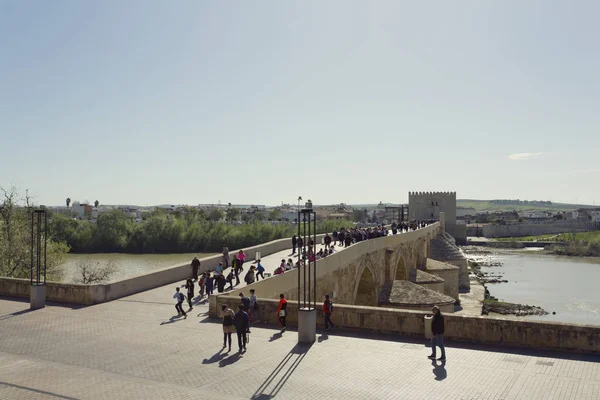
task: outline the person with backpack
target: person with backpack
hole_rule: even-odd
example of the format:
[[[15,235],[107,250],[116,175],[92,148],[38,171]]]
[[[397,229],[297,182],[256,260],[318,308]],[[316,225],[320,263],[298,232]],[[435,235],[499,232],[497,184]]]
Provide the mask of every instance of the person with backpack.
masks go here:
[[[287,301],[285,298],[284,294],[280,294],[280,301],[277,310],[278,321],[281,327],[281,333],[285,332],[287,326],[286,322],[287,312]]]
[[[236,254],[234,257],[231,263],[231,267],[234,273],[234,274],[236,281],[235,285],[233,286],[236,286],[240,284],[239,273],[240,269],[239,265],[239,261]]]
[[[223,263],[226,265],[223,267],[228,268],[229,266],[229,261],[230,257],[229,250],[227,246],[224,246],[223,249],[222,253],[223,257]]]
[[[244,310],[244,305],[240,304],[238,308],[239,310],[234,317],[234,323],[238,339],[239,352],[245,351],[247,343],[247,333],[249,333],[249,329],[250,327],[249,322],[249,318],[248,314]]]
[[[256,281],[258,281],[258,276],[262,277],[263,281],[265,279],[264,274],[265,269],[264,268],[261,263],[261,259],[257,260],[257,264]]]
[[[227,347],[226,346],[228,340],[229,347],[229,351],[231,351],[232,333],[236,331],[234,324],[234,318],[235,314],[233,310],[231,310],[226,304],[222,304],[222,313],[223,323],[222,321],[224,337],[223,338],[223,348]]]
[[[194,296],[194,284],[191,278],[186,281],[185,287],[187,290],[187,301],[189,306],[189,310],[192,310],[193,308],[192,304],[192,300]]]
[[[177,302],[175,307],[178,313],[178,316],[183,315],[185,320],[187,318],[187,314],[183,311],[182,304],[185,299],[185,295],[184,294],[180,292],[180,288],[176,286],[176,292],[173,296],[173,298],[176,299],[176,303]]]
[[[255,282],[255,267],[253,266],[251,266],[244,278],[245,283],[249,285]]]
[[[333,310],[333,305],[329,295],[325,295],[325,300],[323,306],[324,322],[325,330],[326,332],[329,330],[329,326],[330,324],[332,327],[336,327],[333,323],[330,318]]]
[[[441,357],[437,359],[440,361],[446,361],[444,342],[443,343],[444,325],[444,318],[438,306],[434,306],[432,310],[433,316],[431,323],[432,339],[431,337],[432,354],[427,358],[434,360],[436,357],[436,346],[439,346],[441,351]]]

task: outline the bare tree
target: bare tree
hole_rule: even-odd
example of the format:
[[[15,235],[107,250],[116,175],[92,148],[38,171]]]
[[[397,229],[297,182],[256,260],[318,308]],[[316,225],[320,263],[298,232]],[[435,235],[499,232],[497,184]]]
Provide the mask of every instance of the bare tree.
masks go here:
[[[76,263],[76,267],[79,275],[73,280],[77,283],[87,284],[86,285],[105,282],[111,279],[111,277],[119,270],[117,263],[111,260],[104,263],[90,259],[84,259],[86,260],[81,260]]]

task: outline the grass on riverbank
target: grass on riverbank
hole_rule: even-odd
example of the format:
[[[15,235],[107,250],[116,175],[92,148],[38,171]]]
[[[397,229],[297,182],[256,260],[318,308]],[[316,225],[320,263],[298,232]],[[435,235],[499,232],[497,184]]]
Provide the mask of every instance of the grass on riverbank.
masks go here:
[[[584,256],[600,257],[600,231],[589,232],[569,233],[547,235],[518,237],[496,239],[498,245],[502,244],[502,247],[512,247],[516,248],[522,246],[521,242],[545,241],[554,243],[548,249],[552,254],[572,256]]]

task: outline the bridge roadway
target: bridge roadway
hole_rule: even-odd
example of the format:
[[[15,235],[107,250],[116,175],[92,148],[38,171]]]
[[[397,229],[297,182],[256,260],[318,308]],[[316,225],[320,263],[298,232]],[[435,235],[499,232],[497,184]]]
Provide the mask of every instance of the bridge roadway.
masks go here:
[[[292,330],[280,335],[276,327],[261,325],[253,327],[248,351],[241,355],[234,352],[221,351],[222,329],[220,322],[207,319],[208,307],[206,301],[195,300],[197,304],[186,320],[174,317],[173,284],[110,302],[87,307],[51,305],[42,310],[28,311],[29,305],[21,300],[0,298],[0,400],[55,399],[108,399],[112,400],[157,399],[343,399],[561,399],[594,400],[600,398],[600,357],[575,354],[511,350],[506,348],[447,342],[447,363],[433,363],[426,359],[429,351],[424,340],[384,336],[366,336],[333,331],[329,336],[319,333],[317,342],[310,348],[296,346],[297,336]],[[263,258],[269,273],[292,251],[287,251]]]

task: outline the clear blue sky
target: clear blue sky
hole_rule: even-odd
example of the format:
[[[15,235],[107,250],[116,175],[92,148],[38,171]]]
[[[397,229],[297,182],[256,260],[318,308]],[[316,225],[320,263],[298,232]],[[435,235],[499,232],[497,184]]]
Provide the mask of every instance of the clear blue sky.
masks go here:
[[[459,198],[519,198],[600,204],[600,23],[600,1],[525,0],[440,2],[388,1],[252,1],[238,2],[172,1],[20,1],[0,1],[0,185],[29,189],[43,205],[63,204],[65,199],[99,201],[105,204],[189,204],[225,202],[263,204],[294,203],[299,194],[318,203],[406,202],[408,191],[432,190],[456,191]]]

